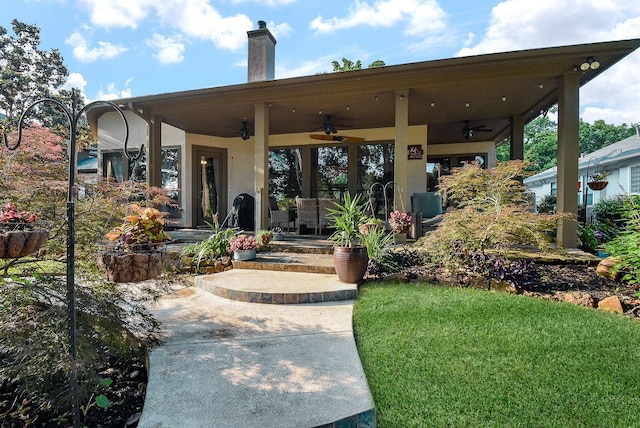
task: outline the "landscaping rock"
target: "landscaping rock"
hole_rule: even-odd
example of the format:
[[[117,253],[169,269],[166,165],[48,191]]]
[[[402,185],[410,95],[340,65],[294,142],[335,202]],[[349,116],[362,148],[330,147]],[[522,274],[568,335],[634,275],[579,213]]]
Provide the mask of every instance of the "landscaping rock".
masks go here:
[[[607,257],[601,261],[598,265],[596,269],[596,273],[600,276],[617,281],[620,279],[621,273],[616,271],[615,266],[617,261],[614,257]]]
[[[624,311],[620,300],[618,296],[610,296],[598,302],[598,309],[604,311],[612,312],[621,314],[625,312]]]
[[[577,291],[570,292],[559,292],[555,293],[556,299],[567,302],[569,303],[587,307],[594,308],[596,307],[596,302],[594,297],[590,294],[585,292]]]

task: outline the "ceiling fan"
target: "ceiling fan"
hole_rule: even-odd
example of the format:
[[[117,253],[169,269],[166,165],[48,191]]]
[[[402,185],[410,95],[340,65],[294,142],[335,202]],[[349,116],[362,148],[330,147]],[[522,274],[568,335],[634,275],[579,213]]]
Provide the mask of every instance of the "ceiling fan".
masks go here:
[[[474,133],[479,132],[491,132],[494,130],[488,128],[487,129],[485,125],[479,125],[471,127],[470,125],[470,121],[469,120],[465,120],[465,125],[463,129],[462,130],[462,134],[465,139],[468,140],[472,137]]]
[[[343,136],[333,135],[338,133],[338,132],[333,122],[333,118],[330,114],[325,115],[325,120],[321,128],[324,132],[324,134],[311,134],[309,138],[328,141],[345,142],[361,142],[366,140],[360,137]]]

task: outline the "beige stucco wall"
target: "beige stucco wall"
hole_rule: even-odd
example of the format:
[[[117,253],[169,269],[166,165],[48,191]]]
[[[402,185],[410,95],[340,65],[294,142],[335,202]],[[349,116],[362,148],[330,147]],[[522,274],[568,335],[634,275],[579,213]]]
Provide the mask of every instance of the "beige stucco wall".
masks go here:
[[[192,228],[192,216],[187,214],[193,204],[194,183],[192,181],[192,163],[194,146],[222,148],[227,150],[228,181],[227,208],[231,207],[234,198],[241,193],[255,194],[254,158],[255,154],[255,137],[245,141],[240,138],[225,138],[196,134],[190,134],[166,124],[162,124],[162,147],[179,147],[181,151],[181,169],[180,178],[182,217],[177,225]],[[408,127],[408,145],[420,145],[424,152],[422,159],[408,159],[408,151],[396,153],[397,159],[401,159],[404,166],[398,172],[406,175],[406,189],[400,189],[405,208],[409,210],[411,193],[426,191],[427,182],[426,173],[427,154],[432,155],[477,153],[488,153],[489,168],[494,165],[495,147],[492,142],[437,145],[427,146],[427,125]],[[123,132],[122,121],[117,113],[107,113],[99,118],[99,150],[121,149]],[[319,140],[311,139],[308,133],[277,135],[268,136],[270,148],[293,146],[316,146],[323,143]],[[148,133],[147,124],[143,119],[131,112],[125,111],[130,131],[130,149],[139,148],[143,142],[147,146]],[[341,131],[339,135],[363,137],[369,143],[394,141],[396,130],[392,127],[384,128]]]

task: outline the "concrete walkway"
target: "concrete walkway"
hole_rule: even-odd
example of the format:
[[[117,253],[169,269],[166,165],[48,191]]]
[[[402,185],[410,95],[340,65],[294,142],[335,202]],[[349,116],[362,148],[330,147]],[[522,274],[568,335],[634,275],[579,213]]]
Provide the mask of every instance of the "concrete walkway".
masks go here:
[[[336,275],[234,269],[230,271],[199,278],[199,287],[186,287],[162,299],[150,309],[163,325],[163,344],[150,352],[149,379],[144,409],[138,426],[142,428],[175,427],[195,428],[228,427],[347,427],[370,428],[375,427],[373,403],[355,345],[352,328],[353,300],[329,300],[319,303],[297,304],[267,304],[233,300],[202,290],[243,289],[242,295],[250,296],[256,286],[260,290],[274,289],[279,293],[309,295],[327,290],[330,296],[345,295],[345,288],[354,287],[338,282]]]

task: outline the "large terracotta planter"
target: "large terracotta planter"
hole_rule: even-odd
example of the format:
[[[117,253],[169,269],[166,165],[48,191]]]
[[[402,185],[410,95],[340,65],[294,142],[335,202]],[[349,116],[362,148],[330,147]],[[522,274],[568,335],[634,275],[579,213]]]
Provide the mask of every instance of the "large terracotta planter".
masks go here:
[[[338,278],[341,282],[352,284],[357,283],[363,279],[367,269],[368,263],[368,256],[366,247],[359,246],[357,247],[335,247],[333,257],[334,265]]]
[[[9,228],[7,227],[0,228],[0,258],[16,258],[23,257],[36,252],[45,244],[49,236],[49,231],[45,229],[37,227],[32,228],[28,227],[19,228],[14,225]]]
[[[102,249],[98,252],[98,264],[104,271],[108,280],[112,282],[122,283],[125,282],[138,282],[156,278],[162,274],[163,267],[166,252],[164,246],[158,246],[147,250],[125,251],[120,249],[107,247]]]

